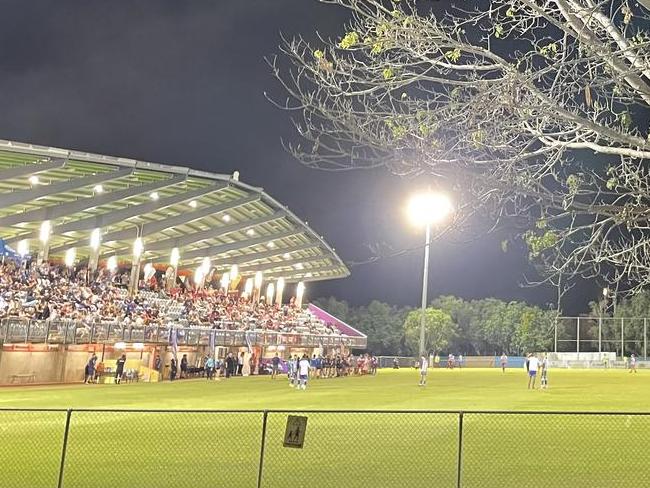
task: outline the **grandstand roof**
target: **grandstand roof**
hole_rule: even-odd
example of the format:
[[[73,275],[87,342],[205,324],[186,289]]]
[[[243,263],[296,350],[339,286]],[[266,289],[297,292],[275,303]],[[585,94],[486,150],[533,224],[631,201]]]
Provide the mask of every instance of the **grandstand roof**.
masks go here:
[[[236,263],[242,276],[252,275],[260,269],[267,276],[283,277],[287,282],[324,280],[349,276],[349,270],[331,247],[303,221],[263,190],[238,181],[238,177],[149,162],[0,140],[0,237],[15,248],[19,241],[28,239],[33,253],[37,249],[42,222],[50,221],[51,229],[49,256],[62,258],[68,249],[74,247],[79,259],[90,255],[90,235],[96,227],[101,229],[101,261],[113,255],[128,262],[131,258],[134,240],[140,235],[144,243],[144,262],[169,263],[171,248],[179,248],[182,269],[196,267],[207,255],[218,270],[224,271]]]

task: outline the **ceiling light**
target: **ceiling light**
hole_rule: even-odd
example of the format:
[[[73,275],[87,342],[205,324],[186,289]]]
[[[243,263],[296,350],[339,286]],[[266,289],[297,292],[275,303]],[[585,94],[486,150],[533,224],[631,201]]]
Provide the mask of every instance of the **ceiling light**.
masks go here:
[[[94,186],[94,192],[98,194],[104,193],[103,192],[104,190],[103,185],[99,184],[98,184]]]
[[[189,202],[189,206],[193,208],[196,208],[197,206],[197,201],[195,200],[193,200]]]
[[[158,192],[153,192],[150,194],[150,198],[155,201],[157,201],[159,199],[159,195]]]
[[[249,236],[253,236],[255,235],[255,231],[254,229],[250,229],[245,233]]]
[[[222,220],[227,223],[230,222],[231,218],[228,214],[224,214],[226,215],[223,215]]]
[[[284,259],[289,259],[290,257],[290,253],[286,252],[288,253],[284,253],[283,256]]]
[[[35,185],[39,184],[39,177],[35,175],[33,175],[29,177],[29,181],[31,185]]]
[[[276,247],[274,242],[272,241],[270,241],[267,245],[268,248],[272,249]]]

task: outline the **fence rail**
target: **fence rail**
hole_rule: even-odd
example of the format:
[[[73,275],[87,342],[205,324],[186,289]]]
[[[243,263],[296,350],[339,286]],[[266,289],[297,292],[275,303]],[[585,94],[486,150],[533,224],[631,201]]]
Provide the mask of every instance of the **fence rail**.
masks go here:
[[[556,487],[591,486],[595,487],[642,486],[649,481],[650,451],[643,446],[650,432],[650,413],[634,412],[388,411],[282,410],[201,410],[19,409],[0,409],[0,485],[7,488],[28,486],[42,488],[68,488],[92,486],[150,487],[224,486],[253,488],[294,486],[327,487],[407,486],[468,487],[519,487],[532,483]],[[287,421],[288,415],[308,417],[303,447],[299,449],[283,447]]]
[[[151,344],[169,344],[171,331],[178,331],[177,340],[178,345],[196,346],[209,345],[211,336],[214,336],[214,345],[219,346],[244,346],[248,344],[263,346],[315,347],[339,346],[343,345],[354,348],[366,348],[367,338],[338,335],[324,335],[301,333],[285,333],[266,331],[253,331],[218,329],[199,327],[185,327],[178,325],[127,325],[115,322],[105,322],[89,324],[73,321],[44,321],[21,319],[1,319],[0,324],[0,341],[7,344],[16,343],[79,344],[126,342],[133,342]]]

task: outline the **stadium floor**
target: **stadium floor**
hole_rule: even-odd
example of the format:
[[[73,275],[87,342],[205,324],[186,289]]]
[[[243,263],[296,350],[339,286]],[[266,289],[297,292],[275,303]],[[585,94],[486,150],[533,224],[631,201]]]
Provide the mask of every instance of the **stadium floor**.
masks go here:
[[[426,388],[418,388],[419,373],[412,369],[383,369],[376,376],[336,378],[311,381],[306,392],[289,388],[285,376],[272,380],[267,376],[230,379],[210,382],[201,379],[151,384],[139,383],[116,385],[78,385],[43,387],[6,387],[0,389],[0,407],[37,408],[111,408],[164,409],[324,409],[457,410],[650,411],[650,373],[642,370],[635,374],[620,370],[550,370],[548,390],[528,391],[526,374],[523,370],[508,369],[505,374],[496,369],[431,370]]]
[[[551,370],[548,391],[528,391],[523,370],[477,370],[431,371],[427,388],[419,388],[416,370],[380,371],[377,377],[356,377],[315,381],[308,391],[291,390],[284,378],[273,381],[267,377],[237,378],[208,384],[206,380],[179,381],[175,383],[4,388],[0,390],[0,406],[7,408],[236,409],[338,410],[347,409],[419,409],[591,411],[648,411],[650,374],[642,371],[635,375],[623,371]],[[213,486],[235,488],[257,486],[263,413],[192,413],[76,411],[71,416],[63,482],[63,488],[108,486],[112,488]],[[410,486],[456,487],[458,474],[459,414],[310,413],[304,450],[283,448],[287,413],[268,413],[262,487],[308,486],[312,488],[342,486],[348,488]],[[650,451],[643,447],[650,432],[650,416],[489,414],[464,415],[463,420],[461,479],[463,487],[521,487],[532,483],[555,487],[604,487],[635,486],[647,480]],[[66,412],[0,411],[0,463],[3,467],[0,487],[57,487]]]

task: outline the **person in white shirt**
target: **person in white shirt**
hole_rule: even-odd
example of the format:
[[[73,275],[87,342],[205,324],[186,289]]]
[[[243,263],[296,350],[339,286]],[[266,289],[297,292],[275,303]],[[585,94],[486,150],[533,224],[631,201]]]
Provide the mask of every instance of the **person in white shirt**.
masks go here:
[[[528,361],[528,372],[529,378],[528,385],[528,389],[535,389],[535,384],[537,372],[539,368],[539,361],[536,355],[531,355]]]
[[[302,358],[299,362],[298,366],[300,383],[299,384],[299,388],[306,390],[306,386],[307,384],[310,367],[310,362],[306,354]]]
[[[540,385],[542,389],[547,389],[548,387],[548,369],[549,367],[547,354],[544,354],[544,356],[541,363],[541,378]]]
[[[419,386],[425,386],[426,384],[428,369],[428,362],[427,358],[423,355],[421,358],[420,363],[420,379]]]

